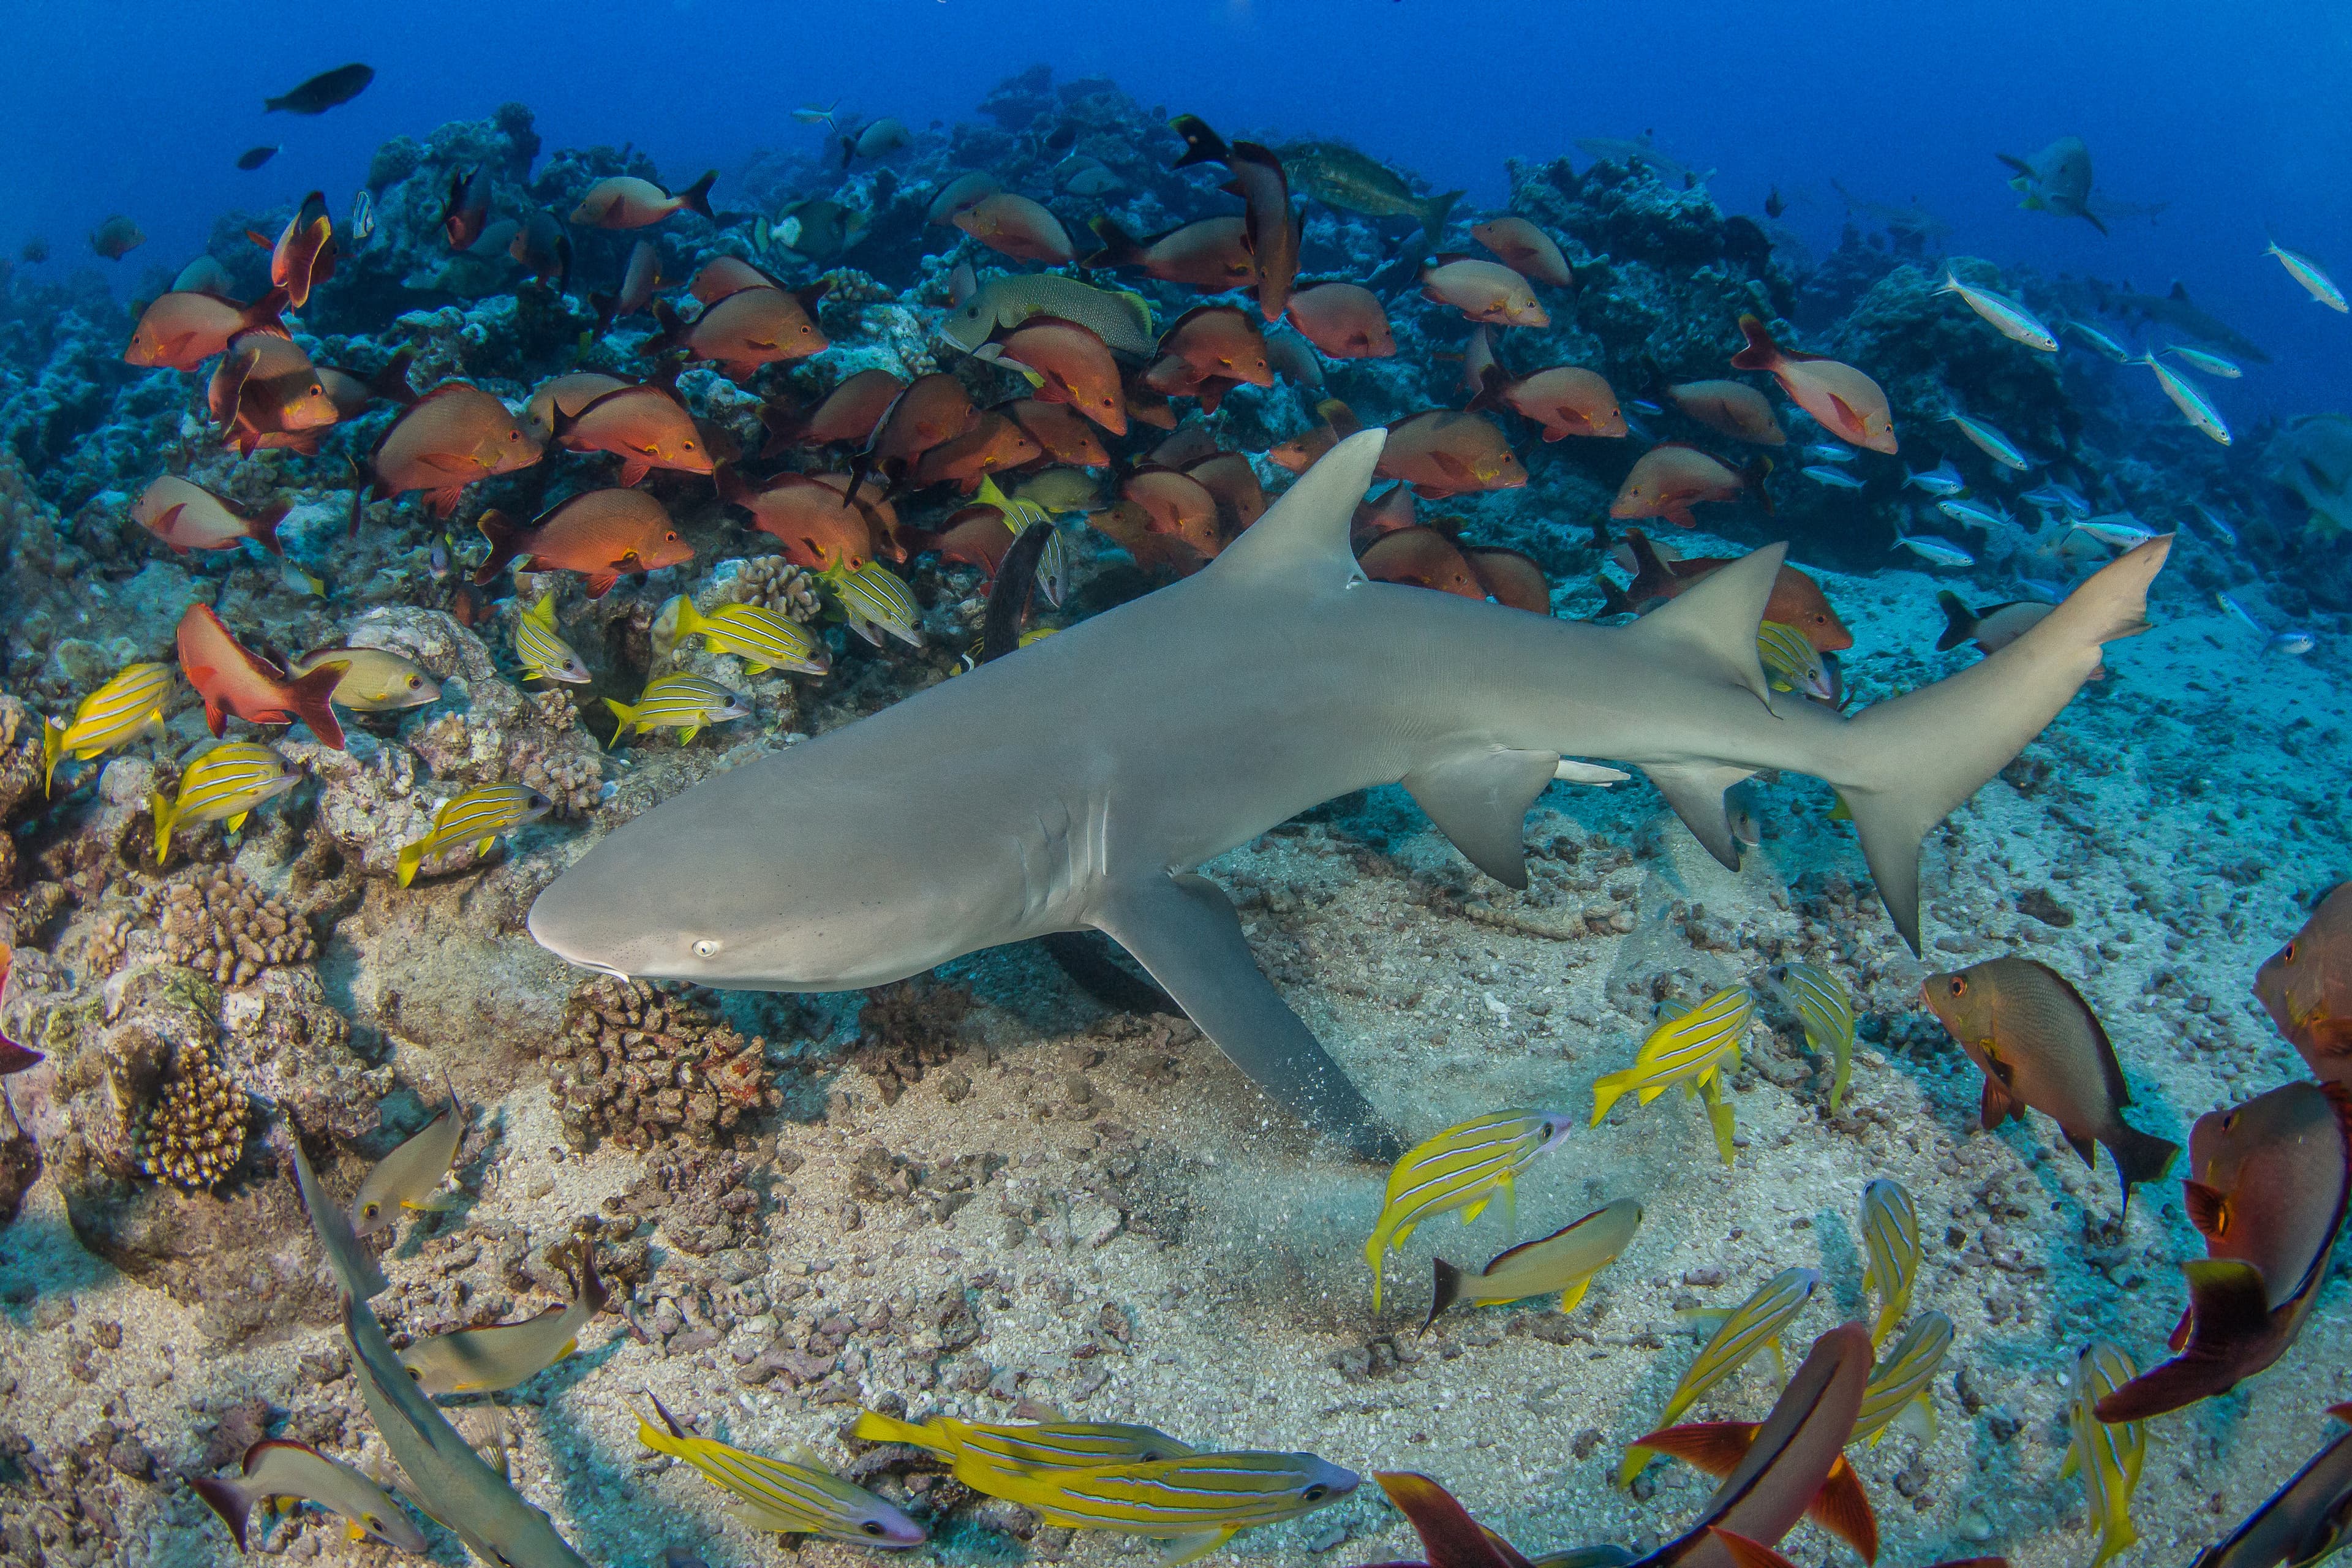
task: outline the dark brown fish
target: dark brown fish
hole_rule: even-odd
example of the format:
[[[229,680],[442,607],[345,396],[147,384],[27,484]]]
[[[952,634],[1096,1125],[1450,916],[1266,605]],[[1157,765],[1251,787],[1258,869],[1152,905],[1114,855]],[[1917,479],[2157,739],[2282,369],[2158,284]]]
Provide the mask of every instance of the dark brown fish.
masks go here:
[[[1174,165],[1180,168],[1203,162],[1222,163],[1234,177],[1223,188],[1244,201],[1245,239],[1255,266],[1257,301],[1264,320],[1271,323],[1283,318],[1298,268],[1301,237],[1282,163],[1269,149],[1249,141],[1227,144],[1200,118],[1184,114],[1170,123],[1186,143],[1187,152]]]
[[[317,366],[321,381],[337,410],[339,421],[349,421],[363,412],[371,403],[382,400],[404,407],[416,401],[416,395],[406,378],[415,354],[413,348],[402,347],[382,370],[371,375],[341,367],[323,364]]]
[[[2352,1431],[2346,1431],[2326,1445],[2282,1488],[2247,1517],[2227,1539],[2199,1554],[2191,1568],[2301,1568],[2329,1557],[2346,1543],[2347,1531],[2352,1531]],[[2327,1413],[2339,1422],[2352,1425],[2352,1403],[2332,1405]]]
[[[125,254],[143,244],[147,237],[133,220],[120,214],[110,216],[89,236],[89,246],[94,252],[108,259],[119,261]]]
[[[375,73],[371,67],[355,62],[311,77],[283,95],[265,99],[265,112],[284,111],[304,115],[316,115],[354,99],[373,82]]]
[[[2327,1082],[2352,1083],[2352,882],[2332,889],[2294,938],[2260,966],[2252,990],[2283,1037],[2301,1054],[2315,1078]]]
[[[532,277],[560,290],[566,288],[572,260],[572,246],[567,233],[553,214],[542,208],[531,211],[509,246],[509,256]]]
[[[1639,613],[1673,599],[1714,572],[1732,563],[1736,558],[1668,559],[1640,529],[1628,528],[1623,538],[1633,560],[1634,581],[1622,593],[1604,583],[1609,596],[1602,614]],[[1853,646],[1853,637],[1830,603],[1819,584],[1797,567],[1781,565],[1762,618],[1796,627],[1819,653],[1839,652]]]
[[[255,147],[241,154],[236,162],[236,165],[239,170],[248,172],[257,170],[271,160],[281,148],[275,145]]]
[[[2051,1116],[2086,1165],[2094,1163],[2093,1142],[2105,1145],[2116,1162],[2126,1205],[2134,1184],[2160,1178],[2179,1151],[2177,1144],[2134,1129],[2120,1113],[2133,1103],[2112,1045],[2095,1015],[2072,984],[2043,964],[2022,958],[2000,957],[1959,971],[1930,974],[1922,986],[1922,1000],[1985,1075],[1980,1123],[1989,1131],[2030,1107]]]
[[[2325,1283],[2352,1185],[2352,1100],[2342,1087],[2294,1082],[2224,1111],[2208,1112],[2192,1128],[2183,1207],[2206,1241],[2207,1260],[2187,1265],[2191,1304],[2169,1340],[2175,1357],[2131,1380],[2099,1401],[2095,1413],[2106,1422],[2145,1420],[2221,1393],[2275,1363],[2294,1342]]]
[[[642,574],[690,560],[694,554],[660,503],[644,489],[606,489],[580,492],[561,502],[526,527],[492,508],[478,518],[478,526],[491,548],[488,555],[473,574],[477,585],[488,585],[509,563],[520,560],[528,571],[568,570],[583,573],[590,597],[602,598],[624,574]]]
[[[465,252],[479,240],[488,226],[492,189],[488,170],[478,167],[451,174],[441,223],[446,242],[453,251]]]
[[[601,329],[608,330],[614,321],[647,310],[662,281],[659,247],[650,240],[640,238],[632,245],[618,290],[613,294],[591,293],[590,303],[598,314]]]
[[[1328,384],[1322,363],[1316,351],[1302,335],[1292,332],[1272,335],[1266,341],[1266,356],[1269,366],[1280,379],[1294,386],[1320,392]]]

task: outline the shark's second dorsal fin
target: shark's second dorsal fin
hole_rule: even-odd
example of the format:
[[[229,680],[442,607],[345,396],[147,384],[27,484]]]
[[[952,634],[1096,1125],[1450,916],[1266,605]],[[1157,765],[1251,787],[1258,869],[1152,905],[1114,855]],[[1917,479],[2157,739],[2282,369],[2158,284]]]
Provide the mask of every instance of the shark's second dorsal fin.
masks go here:
[[[1386,429],[1363,430],[1340,441],[1293,483],[1270,510],[1216,556],[1204,576],[1230,579],[1238,576],[1308,573],[1325,577],[1332,587],[1345,582],[1358,571],[1349,536],[1355,510],[1368,490],[1385,444]]]
[[[1691,673],[1711,674],[1750,691],[1769,708],[1771,702],[1758,648],[1759,630],[1786,552],[1785,542],[1762,547],[1707,574],[1664,605],[1622,629],[1622,634],[1655,648],[1657,658],[1677,663]]]

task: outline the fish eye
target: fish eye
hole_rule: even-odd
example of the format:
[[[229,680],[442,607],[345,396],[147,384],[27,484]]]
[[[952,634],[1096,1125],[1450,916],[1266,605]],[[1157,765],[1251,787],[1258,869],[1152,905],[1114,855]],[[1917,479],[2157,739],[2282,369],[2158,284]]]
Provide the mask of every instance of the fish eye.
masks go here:
[[[512,441],[519,441],[521,437],[521,433],[519,428],[510,428],[508,434],[508,440]]]
[[[690,438],[682,443],[682,449],[688,451],[695,449],[695,444]]]
[[[2298,942],[2291,940],[2285,946],[2281,956],[2284,962],[2292,963],[2296,959]]]
[[[666,542],[677,542],[678,535],[674,530],[666,533],[664,537]]]
[[[1306,1501],[1312,1502],[1320,1500],[1327,1493],[1328,1489],[1320,1482],[1307,1489],[1302,1495]]]
[[[884,1527],[879,1521],[869,1520],[862,1522],[861,1528],[866,1535],[877,1538],[884,1536],[886,1532]]]
[[[420,1369],[414,1367],[406,1368],[413,1381],[421,1383],[423,1374]]]
[[[414,676],[407,679],[407,687],[411,689],[416,689],[421,684],[421,678]]]
[[[693,945],[692,951],[697,957],[706,959],[713,957],[720,951],[722,943],[715,939],[702,939],[696,942]]]
[[[310,395],[313,396],[324,395],[323,385],[314,383],[310,389]]]
[[[1967,984],[1964,978],[1955,975],[1949,982],[1949,994],[1956,998],[1965,994]]]

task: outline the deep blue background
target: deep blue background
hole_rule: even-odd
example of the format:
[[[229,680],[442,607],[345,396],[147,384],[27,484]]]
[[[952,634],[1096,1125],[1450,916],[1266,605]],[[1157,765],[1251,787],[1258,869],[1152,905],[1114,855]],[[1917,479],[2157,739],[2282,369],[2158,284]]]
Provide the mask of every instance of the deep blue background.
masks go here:
[[[285,7],[128,1],[17,13],[0,60],[0,102],[10,106],[6,252],[35,234],[51,241],[50,268],[106,268],[126,295],[151,265],[175,268],[194,254],[219,209],[326,190],[339,216],[379,142],[520,100],[533,107],[546,146],[635,142],[676,181],[821,133],[789,118],[794,105],[842,99],[844,111],[924,121],[964,117],[994,81],[1042,60],[1062,76],[1108,74],[1145,104],[1197,111],[1224,130],[1338,136],[1491,205],[1504,194],[1503,157],[1559,153],[1577,137],[1656,134],[1662,146],[1705,170],[1726,208],[1755,212],[1772,184],[1793,199],[1788,216],[1819,249],[1833,243],[1843,209],[1828,181],[1882,202],[1923,204],[1953,226],[1953,248],[2008,265],[2089,273],[2157,292],[2183,279],[2204,305],[2268,348],[2278,363],[2218,393],[2231,419],[2341,405],[2352,321],[2314,306],[2262,248],[2266,226],[2352,280],[2351,5],[2293,0],[2245,6],[2094,0],[1972,0],[1971,4],[1547,0],[836,0],[829,4],[454,4]],[[2102,238],[2084,223],[2018,211],[1994,152],[2027,153],[2067,132],[2085,138],[2107,198],[2170,206]],[[260,113],[263,96],[352,58],[375,65],[379,79],[360,99],[317,120]],[[90,256],[82,236],[118,209],[151,236],[118,270]],[[257,174],[232,167],[246,147],[283,141],[287,150]]]

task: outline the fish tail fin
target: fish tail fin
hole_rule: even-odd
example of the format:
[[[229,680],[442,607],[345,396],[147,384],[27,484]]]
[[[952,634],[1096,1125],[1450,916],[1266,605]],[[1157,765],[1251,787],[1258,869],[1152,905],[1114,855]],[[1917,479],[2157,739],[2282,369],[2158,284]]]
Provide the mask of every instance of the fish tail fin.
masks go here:
[[[226,1525],[241,1553],[247,1550],[247,1527],[254,1500],[237,1481],[211,1477],[191,1477],[188,1485]]]
[[[1727,1551],[1735,1568],[1795,1568],[1795,1564],[1774,1547],[1716,1525],[1699,1527]]]
[[[1594,580],[1602,592],[1602,605],[1600,613],[1602,616],[1622,615],[1636,616],[1639,613],[1638,606],[1627,593],[1605,576],[1597,576]]]
[[[1168,123],[1186,142],[1186,152],[1171,167],[1181,168],[1205,162],[1230,163],[1231,153],[1223,140],[1197,116],[1187,114],[1177,117]]]
[[[712,169],[708,171],[688,187],[677,194],[684,208],[695,212],[708,219],[714,216],[709,198],[709,194],[718,176],[718,170]]]
[[[1780,351],[1760,318],[1751,313],[1742,313],[1738,323],[1745,340],[1745,346],[1731,358],[1730,364],[1736,369],[1770,371],[1780,359]]]
[[[879,1443],[895,1443],[919,1447],[934,1453],[953,1454],[955,1448],[929,1427],[867,1410],[862,1410],[852,1427],[852,1434],[860,1439]]]
[[[1087,258],[1082,264],[1089,268],[1111,268],[1142,265],[1143,242],[1129,235],[1112,218],[1105,215],[1097,216],[1090,221],[1089,226],[1102,243],[1100,248]]]
[[[1776,515],[1775,504],[1764,482],[1774,470],[1774,461],[1769,456],[1759,455],[1755,459],[1738,470],[1768,518]]]
[[[2123,1184],[2126,1205],[2134,1185],[2161,1179],[2180,1151],[2179,1144],[2125,1124],[2116,1137],[2105,1144],[2116,1163]]]
[[[2108,1393],[2094,1408],[2098,1419],[2108,1424],[2145,1420],[2227,1391],[2248,1371],[2243,1350],[2267,1336],[2270,1312],[2265,1279],[2257,1267],[2241,1260],[2206,1258],[2184,1264],[2191,1302],[2191,1332],[2179,1354]]]
[[[279,499],[271,502],[253,518],[251,536],[256,543],[270,554],[283,558],[286,552],[278,535],[278,525],[290,510],[290,503]]]
[[[174,804],[166,798],[159,789],[150,793],[150,804],[154,827],[156,862],[160,865],[168,858],[171,835],[177,815]]]
[[[1430,197],[1421,205],[1420,215],[1425,233],[1433,245],[1437,242],[1444,226],[1454,208],[1466,193],[1462,190],[1454,190]]]
[[[684,337],[688,325],[672,306],[667,301],[656,298],[648,303],[647,310],[656,321],[656,330],[646,341],[640,351],[642,358],[654,358],[677,344]]]
[[[425,851],[426,840],[421,839],[403,847],[397,855],[395,867],[397,886],[404,888],[412,883],[421,866]]]
[[[1890,916],[1914,952],[1919,952],[1919,847],[1926,833],[2014,758],[2050,721],[2101,663],[2101,645],[2146,630],[2147,589],[2171,548],[2168,534],[2150,540],[2110,562],[2026,633],[1981,662],[1928,686],[1864,710],[1844,724],[1829,748],[1841,753],[1822,775],[1836,787],[1854,819],[1868,865]]]
[[[408,374],[415,357],[415,350],[410,346],[403,346],[381,370],[366,383],[370,395],[405,407],[418,399],[408,380]]]
[[[1995,156],[2001,163],[2021,175],[2030,175],[2032,172],[2030,164],[2023,160],[2009,154],[1997,153]]]
[[[745,507],[747,510],[754,493],[753,489],[732,463],[721,462],[715,466],[713,472],[714,482],[720,500],[730,504]]]
[[[1425,1334],[1438,1318],[1459,1299],[1463,1272],[1439,1257],[1433,1259],[1434,1276],[1432,1306],[1420,1332]]]
[[[636,709],[607,697],[604,700],[616,718],[616,728],[612,744],[617,745],[626,731],[629,724],[636,716]]]
[[[490,547],[488,554],[475,572],[473,580],[477,585],[487,585],[495,580],[499,574],[522,552],[521,541],[525,531],[509,517],[494,507],[484,510],[478,519],[477,526]]]
[[[340,681],[350,669],[349,661],[339,659],[328,661],[289,683],[287,689],[288,706],[313,732],[322,744],[338,751],[344,749],[343,731],[333,712],[331,699]]]
[[[1937,652],[1948,651],[1969,639],[1975,633],[1979,618],[1956,594],[1945,589],[1937,594],[1937,601],[1946,618],[1946,626],[1934,647]]]
[[[1670,565],[1661,557],[1644,531],[1637,527],[1629,527],[1624,531],[1623,540],[1633,557],[1634,575],[1626,591],[1628,598],[1637,604],[1650,599],[1670,597],[1678,581]]]
[[[44,719],[42,740],[42,757],[45,796],[51,795],[54,769],[63,753],[62,742],[68,728],[52,717]]]
[[[1638,1080],[1638,1069],[1630,1068],[1620,1072],[1606,1075],[1596,1080],[1594,1086],[1595,1108],[1591,1125],[1599,1126],[1615,1102],[1634,1088]]]
[[[274,286],[239,313],[237,331],[259,331],[281,336],[288,335],[279,316],[289,301],[288,290]]]

